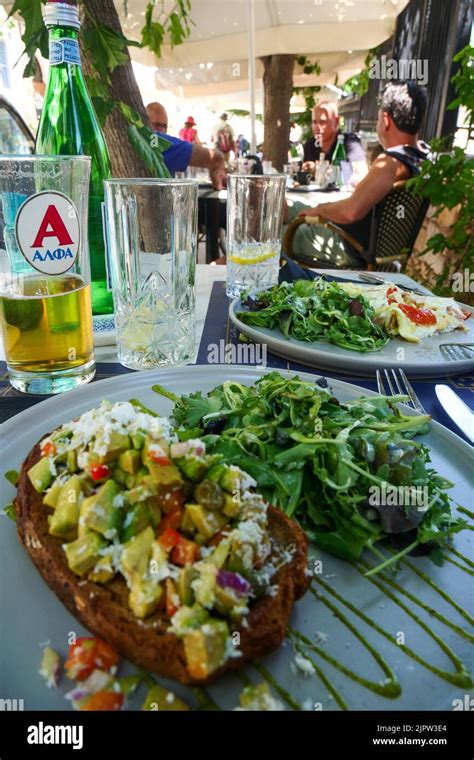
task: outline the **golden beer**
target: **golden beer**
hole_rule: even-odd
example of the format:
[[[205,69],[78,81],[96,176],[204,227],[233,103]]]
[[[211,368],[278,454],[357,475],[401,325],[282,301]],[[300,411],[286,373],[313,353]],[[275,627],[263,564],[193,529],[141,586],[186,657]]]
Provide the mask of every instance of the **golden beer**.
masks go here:
[[[4,348],[9,369],[18,372],[47,373],[63,372],[86,365],[93,360],[93,337],[90,286],[85,284],[81,277],[75,274],[67,274],[53,278],[40,275],[12,277],[11,283],[6,283],[0,294],[0,319]]]

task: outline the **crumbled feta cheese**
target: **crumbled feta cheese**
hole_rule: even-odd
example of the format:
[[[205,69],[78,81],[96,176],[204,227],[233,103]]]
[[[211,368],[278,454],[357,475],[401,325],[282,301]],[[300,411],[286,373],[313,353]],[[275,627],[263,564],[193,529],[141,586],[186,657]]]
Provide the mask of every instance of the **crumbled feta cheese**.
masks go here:
[[[125,502],[125,498],[123,494],[122,493],[118,493],[112,500],[112,504],[114,508],[121,508],[124,506]]]
[[[310,661],[298,653],[295,657],[293,664],[296,668],[295,672],[299,671],[306,677],[312,676],[314,673],[314,668]]]
[[[266,595],[273,597],[276,597],[278,593],[279,587],[279,586],[275,584],[267,587],[266,591]]]

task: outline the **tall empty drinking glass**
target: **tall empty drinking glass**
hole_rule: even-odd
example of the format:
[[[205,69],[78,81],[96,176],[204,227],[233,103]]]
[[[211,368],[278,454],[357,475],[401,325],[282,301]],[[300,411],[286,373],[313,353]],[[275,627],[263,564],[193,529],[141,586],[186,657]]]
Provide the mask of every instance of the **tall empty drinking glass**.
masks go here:
[[[286,178],[285,174],[261,175],[243,175],[235,174],[228,176],[227,222],[227,295],[231,297],[239,296],[243,291],[251,289],[265,289],[277,283],[281,246],[281,237]]]
[[[10,382],[18,390],[38,394],[52,394],[70,390],[91,380],[95,373],[90,286],[90,273],[87,231],[90,158],[82,156],[6,156],[0,158],[0,323]]]
[[[112,179],[105,182],[107,229],[115,313],[118,356],[122,365],[139,370],[186,364],[192,360],[195,347],[195,271],[197,236],[197,209],[198,183],[190,180],[134,179]]]

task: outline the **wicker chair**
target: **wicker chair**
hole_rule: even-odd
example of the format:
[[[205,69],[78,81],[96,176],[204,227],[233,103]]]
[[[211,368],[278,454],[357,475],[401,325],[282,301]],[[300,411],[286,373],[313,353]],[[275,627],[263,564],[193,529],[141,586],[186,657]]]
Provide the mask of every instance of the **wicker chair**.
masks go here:
[[[293,244],[296,231],[301,224],[322,224],[339,235],[349,251],[357,253],[365,263],[368,270],[377,271],[401,271],[411,252],[429,205],[429,201],[413,193],[406,188],[406,180],[395,183],[389,194],[373,208],[369,247],[366,251],[356,239],[343,229],[330,222],[320,222],[317,217],[299,217],[289,224],[283,240],[283,252],[302,265],[320,267],[320,263],[315,259],[312,265],[307,256],[299,259],[297,251],[293,251]],[[360,264],[352,269],[364,269],[364,263]],[[401,218],[399,214],[400,206],[404,212]]]

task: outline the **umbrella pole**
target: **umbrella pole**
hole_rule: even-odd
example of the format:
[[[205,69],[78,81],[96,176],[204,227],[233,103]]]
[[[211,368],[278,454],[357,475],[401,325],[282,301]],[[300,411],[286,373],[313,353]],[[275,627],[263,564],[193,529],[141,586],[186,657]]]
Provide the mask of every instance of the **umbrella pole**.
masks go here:
[[[255,97],[256,74],[255,67],[255,25],[254,0],[248,0],[248,57],[250,108],[251,130],[251,153],[255,154],[256,150],[256,120]]]

